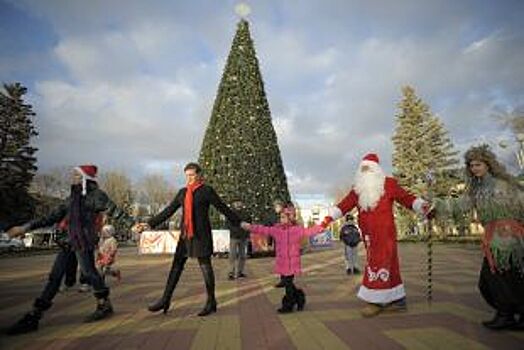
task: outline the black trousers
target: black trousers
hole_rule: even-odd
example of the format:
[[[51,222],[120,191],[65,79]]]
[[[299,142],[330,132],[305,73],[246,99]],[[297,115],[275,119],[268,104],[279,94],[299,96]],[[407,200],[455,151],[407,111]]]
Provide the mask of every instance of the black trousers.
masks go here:
[[[524,315],[524,276],[520,275],[517,270],[513,270],[502,272],[492,273],[486,259],[484,259],[479,278],[478,286],[482,296],[489,305],[499,312],[509,314],[517,314]]]
[[[65,273],[65,280],[64,282],[66,286],[71,287],[76,284],[77,278],[78,265],[78,261],[76,255],[73,251],[69,249],[69,253],[67,259]],[[89,284],[87,277],[80,271],[79,284]]]
[[[294,283],[294,275],[290,275],[286,276],[285,275],[281,275],[281,280],[283,281],[285,289],[285,293],[288,297],[293,298],[297,289]]]
[[[186,253],[187,251],[184,245],[179,245],[176,250],[166,284],[163,296],[163,301],[169,301],[172,295],[186,264],[188,257]],[[203,257],[197,257],[204,280],[208,299],[208,301],[215,301],[215,279],[210,256]]]
[[[85,277],[93,287],[95,297],[98,299],[107,298],[109,294],[109,289],[95,267],[94,250],[92,249],[88,249],[80,251],[73,251],[69,249],[61,249],[57,254],[47,281],[41,294],[35,301],[35,307],[45,310],[52,306],[52,302],[58,291],[62,280],[66,272],[68,262],[72,253],[74,254],[80,266],[81,270]]]

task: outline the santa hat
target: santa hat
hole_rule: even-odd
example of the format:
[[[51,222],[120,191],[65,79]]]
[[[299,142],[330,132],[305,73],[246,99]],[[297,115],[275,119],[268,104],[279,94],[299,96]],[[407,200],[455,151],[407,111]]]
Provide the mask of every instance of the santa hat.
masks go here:
[[[373,162],[379,164],[379,158],[377,154],[373,153],[368,153],[367,155],[363,157],[363,161],[368,161]]]
[[[93,165],[81,165],[74,168],[82,175],[82,195],[86,195],[86,186],[87,180],[96,181],[97,170],[98,170],[97,166]]]

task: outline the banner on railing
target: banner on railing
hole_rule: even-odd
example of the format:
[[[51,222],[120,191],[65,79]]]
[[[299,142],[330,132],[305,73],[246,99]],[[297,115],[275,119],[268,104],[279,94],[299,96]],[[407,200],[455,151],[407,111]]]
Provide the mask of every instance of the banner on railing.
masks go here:
[[[176,250],[180,235],[180,231],[145,231],[141,233],[138,250],[139,254],[163,254],[174,253]],[[224,253],[229,252],[229,230],[212,230],[214,253]]]

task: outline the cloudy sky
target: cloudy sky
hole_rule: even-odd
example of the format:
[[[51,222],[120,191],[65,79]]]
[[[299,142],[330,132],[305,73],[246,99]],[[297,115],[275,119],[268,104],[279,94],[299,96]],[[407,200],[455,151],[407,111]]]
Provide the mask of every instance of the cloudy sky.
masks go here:
[[[252,10],[249,19],[270,106],[291,191],[296,194],[332,192],[334,187],[350,183],[358,160],[369,151],[378,152],[386,169],[390,172],[394,118],[403,85],[410,84],[444,122],[458,150],[483,141],[495,143],[509,136],[492,117],[496,109],[508,110],[524,104],[524,2],[519,0],[427,0],[368,1],[346,0],[258,0],[247,2]],[[20,81],[30,89],[29,99],[37,113],[36,122],[40,135],[35,142],[39,148],[38,165],[42,171],[60,166],[91,162],[102,167],[125,170],[136,180],[147,173],[162,172],[180,186],[180,166],[197,157],[238,19],[233,9],[237,1],[195,0],[180,1],[109,0],[0,0],[0,81],[5,82]],[[496,148],[497,152],[511,163],[511,149]]]

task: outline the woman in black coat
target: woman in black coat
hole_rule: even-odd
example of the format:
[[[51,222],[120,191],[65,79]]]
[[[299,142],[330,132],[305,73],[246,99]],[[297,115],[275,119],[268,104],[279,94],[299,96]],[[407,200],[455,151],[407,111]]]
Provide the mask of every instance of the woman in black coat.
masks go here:
[[[221,200],[212,187],[204,184],[200,177],[201,169],[197,163],[188,163],[184,169],[187,185],[179,191],[173,201],[163,210],[145,224],[141,224],[138,228],[139,232],[149,227],[154,228],[168,219],[181,207],[183,207],[181,233],[163,295],[159,300],[148,307],[149,311],[154,312],[162,310],[165,314],[169,309],[172,295],[183,270],[188,257],[197,258],[204,278],[207,295],[207,299],[204,309],[197,315],[204,316],[216,312],[215,285],[214,273],[211,263],[211,256],[213,252],[213,244],[209,214],[209,208],[211,204],[222,213],[232,223],[238,227],[240,220],[236,214]]]

